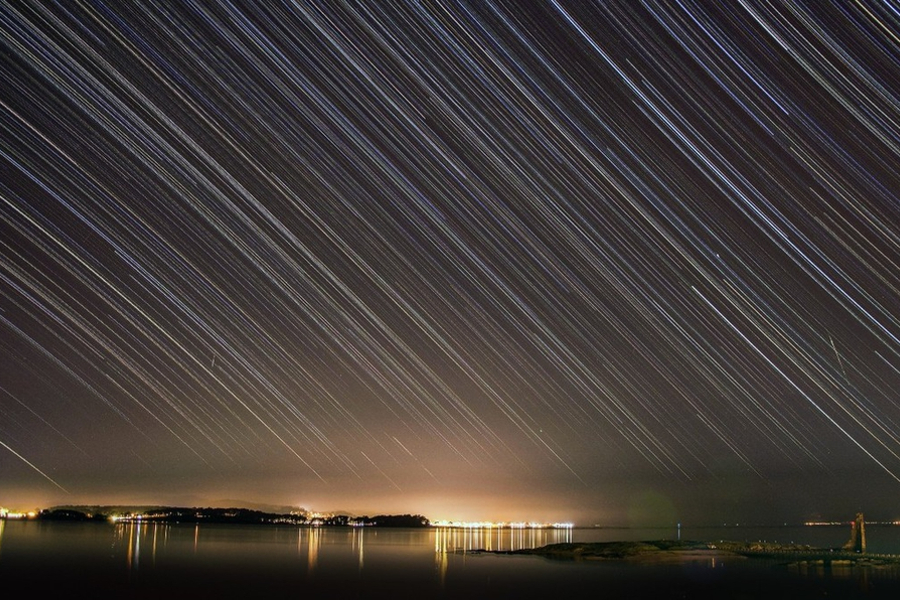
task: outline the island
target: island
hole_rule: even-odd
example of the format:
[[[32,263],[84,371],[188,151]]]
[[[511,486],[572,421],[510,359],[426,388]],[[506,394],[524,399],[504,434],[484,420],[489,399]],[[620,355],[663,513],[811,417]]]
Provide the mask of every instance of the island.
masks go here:
[[[414,528],[431,526],[428,518],[417,514],[394,514],[370,516],[353,516],[338,514],[322,514],[302,512],[274,513],[244,508],[182,507],[161,506],[143,507],[103,506],[65,506],[36,511],[31,518],[37,520],[56,521],[131,522],[237,524],[315,526],[392,527]]]

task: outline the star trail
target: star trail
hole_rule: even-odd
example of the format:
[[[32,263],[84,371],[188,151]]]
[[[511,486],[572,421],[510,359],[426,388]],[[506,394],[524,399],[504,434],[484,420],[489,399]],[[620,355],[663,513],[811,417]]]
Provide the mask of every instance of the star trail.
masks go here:
[[[0,505],[121,501],[204,505],[229,500],[363,511],[417,512],[436,518],[536,518],[622,522],[640,498],[657,497],[686,519],[846,517],[859,510],[900,518],[889,499],[900,491],[900,141],[900,10],[882,2],[436,2],[3,3],[0,10]]]

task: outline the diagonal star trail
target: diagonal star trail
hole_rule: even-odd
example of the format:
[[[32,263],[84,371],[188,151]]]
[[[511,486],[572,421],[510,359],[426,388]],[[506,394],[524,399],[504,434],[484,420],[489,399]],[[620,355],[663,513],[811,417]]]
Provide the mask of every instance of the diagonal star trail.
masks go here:
[[[568,480],[595,492],[616,481],[700,482],[742,472],[759,479],[836,474],[857,469],[900,481],[900,205],[896,197],[900,149],[900,12],[880,2],[550,2],[245,3],[8,3],[0,7],[0,325],[3,359],[0,443],[31,470],[0,461],[4,480],[35,490],[34,472],[59,489],[83,495],[133,473],[152,487],[165,477],[243,482],[252,489],[351,485],[365,493],[447,493],[454,481],[489,486],[498,473],[552,487]]]

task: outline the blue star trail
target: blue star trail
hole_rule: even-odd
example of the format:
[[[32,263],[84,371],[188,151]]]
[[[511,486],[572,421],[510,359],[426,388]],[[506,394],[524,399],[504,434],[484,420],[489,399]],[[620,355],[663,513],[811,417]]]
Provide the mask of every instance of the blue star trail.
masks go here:
[[[0,8],[0,447],[1,503],[89,500],[103,496],[177,502],[240,498],[257,501],[448,509],[461,498],[495,511],[532,492],[537,502],[588,517],[622,514],[632,493],[658,490],[687,512],[713,491],[764,510],[813,489],[824,495],[801,510],[825,511],[866,502],[864,483],[877,498],[896,493],[900,477],[900,146],[900,10],[883,2],[550,2],[6,3]]]

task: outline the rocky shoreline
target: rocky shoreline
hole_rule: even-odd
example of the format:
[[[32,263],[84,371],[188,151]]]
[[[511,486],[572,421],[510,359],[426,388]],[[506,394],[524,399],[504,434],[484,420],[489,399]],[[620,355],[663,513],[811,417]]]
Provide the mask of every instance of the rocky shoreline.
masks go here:
[[[612,560],[636,562],[667,562],[710,561],[723,558],[737,559],[752,558],[764,558],[786,563],[830,563],[861,566],[900,565],[900,555],[869,554],[849,552],[841,549],[817,548],[803,545],[729,541],[707,542],[672,540],[650,540],[652,541],[571,543],[552,544],[535,548],[501,551],[478,550],[473,552],[512,555],[531,555],[564,560]]]

